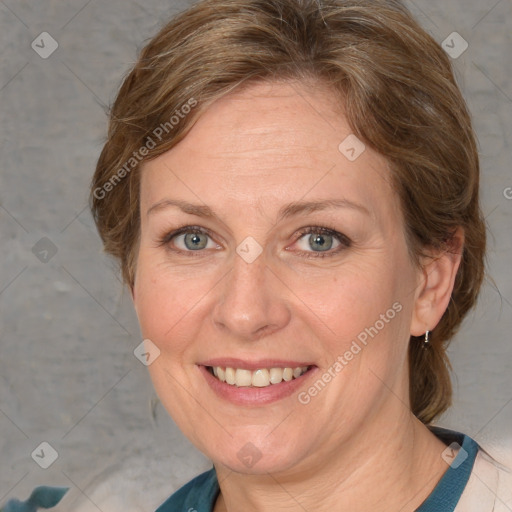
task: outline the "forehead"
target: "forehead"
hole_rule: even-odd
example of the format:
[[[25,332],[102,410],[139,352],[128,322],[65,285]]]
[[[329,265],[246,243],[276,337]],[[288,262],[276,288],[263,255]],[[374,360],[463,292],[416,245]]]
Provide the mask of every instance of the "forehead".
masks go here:
[[[390,173],[385,158],[366,147],[355,160],[346,157],[354,157],[353,145],[356,157],[364,146],[355,137],[344,115],[340,102],[332,90],[320,84],[314,87],[296,83],[257,83],[233,92],[214,102],[203,112],[185,138],[168,152],[145,164],[142,169],[141,206],[144,212],[153,204],[169,196],[210,205],[216,210],[225,212],[255,208],[264,208],[271,214],[284,203],[300,200],[329,199],[345,199],[364,204],[376,219],[386,211],[396,209],[396,197],[390,186]]]

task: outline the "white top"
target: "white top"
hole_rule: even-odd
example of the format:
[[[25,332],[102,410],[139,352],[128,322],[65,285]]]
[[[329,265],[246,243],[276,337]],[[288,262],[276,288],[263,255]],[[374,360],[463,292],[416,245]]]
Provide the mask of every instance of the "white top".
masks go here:
[[[483,451],[479,449],[471,475],[464,491],[455,509],[455,512],[512,512],[512,464],[507,467],[502,465]]]

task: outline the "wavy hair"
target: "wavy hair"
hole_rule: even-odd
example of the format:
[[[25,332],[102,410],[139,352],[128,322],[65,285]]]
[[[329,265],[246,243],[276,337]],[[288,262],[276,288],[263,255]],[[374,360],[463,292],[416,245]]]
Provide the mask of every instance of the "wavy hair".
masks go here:
[[[92,212],[106,251],[119,260],[125,283],[133,287],[140,229],[139,210],[140,163],[166,152],[185,136],[197,117],[209,104],[239,86],[257,80],[316,79],[328,84],[344,109],[353,133],[389,161],[393,182],[405,221],[406,238],[412,259],[418,264],[425,249],[450,250],[450,240],[457,226],[464,228],[465,244],[450,303],[431,335],[431,349],[423,350],[420,341],[411,337],[409,348],[410,398],[412,412],[427,425],[451,405],[452,391],[446,347],[468,310],[474,305],[484,276],[485,228],[479,204],[479,160],[471,119],[455,79],[450,60],[437,42],[422,28],[398,0],[207,0],[197,3],[170,21],[141,51],[138,60],[124,80],[111,109],[108,136],[100,156],[92,182],[90,200]],[[192,106],[189,113],[184,116],[184,105]]]

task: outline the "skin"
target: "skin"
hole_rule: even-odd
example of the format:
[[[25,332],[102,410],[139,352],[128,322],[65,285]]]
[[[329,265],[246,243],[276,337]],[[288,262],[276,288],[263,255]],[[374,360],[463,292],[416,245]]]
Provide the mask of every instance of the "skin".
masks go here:
[[[440,456],[445,447],[409,410],[407,352],[410,335],[420,335],[436,326],[447,306],[460,260],[458,251],[434,255],[419,269],[409,258],[402,217],[385,158],[368,148],[352,163],[337,148],[352,131],[330,89],[315,83],[256,83],[230,93],[207,108],[184,139],[171,150],[144,165],[141,180],[141,231],[133,298],[143,337],[152,340],[162,353],[148,368],[160,399],[181,430],[215,464],[221,489],[214,511],[347,510],[414,511],[430,493],[448,467]],[[196,364],[212,357],[235,357],[252,360],[269,357],[315,362],[318,377],[330,368],[364,329],[370,327],[398,301],[403,308],[307,405],[299,402],[297,394],[263,406],[236,406],[214,395]],[[352,242],[337,253],[338,243],[334,238],[330,258],[306,257],[319,252],[299,230],[307,226],[328,227],[346,235]],[[354,208],[327,209],[278,220],[278,209],[296,200],[342,199],[361,205],[367,212]],[[182,236],[160,245],[159,241],[174,229],[191,224],[211,230],[206,249],[188,250]],[[187,214],[175,207],[148,209],[164,199],[177,199],[211,207],[216,216],[208,218]],[[256,239],[263,251],[253,263],[247,263],[235,250],[248,235]],[[258,449],[262,458],[249,469],[236,455],[248,441]],[[459,231],[455,237],[461,247],[463,236]]]

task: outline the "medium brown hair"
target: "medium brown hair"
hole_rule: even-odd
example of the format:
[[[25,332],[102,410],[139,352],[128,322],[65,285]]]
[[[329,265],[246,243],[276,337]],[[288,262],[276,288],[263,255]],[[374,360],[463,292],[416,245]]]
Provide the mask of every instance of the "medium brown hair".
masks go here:
[[[244,83],[259,80],[317,79],[329,85],[345,111],[353,133],[388,160],[404,218],[408,247],[416,264],[426,248],[448,250],[456,227],[464,228],[465,237],[462,259],[449,306],[431,335],[431,349],[423,350],[421,340],[411,337],[409,348],[410,397],[412,413],[428,425],[451,404],[452,391],[446,347],[468,310],[474,305],[484,274],[485,229],[479,205],[479,160],[471,121],[448,57],[436,41],[422,29],[398,0],[208,0],[199,2],[172,20],[143,48],[136,63],[123,82],[111,110],[108,137],[98,161],[91,188],[91,209],[106,251],[120,260],[124,281],[133,287],[139,236],[139,183],[141,163],[167,151],[186,135],[196,118],[211,102]]]

